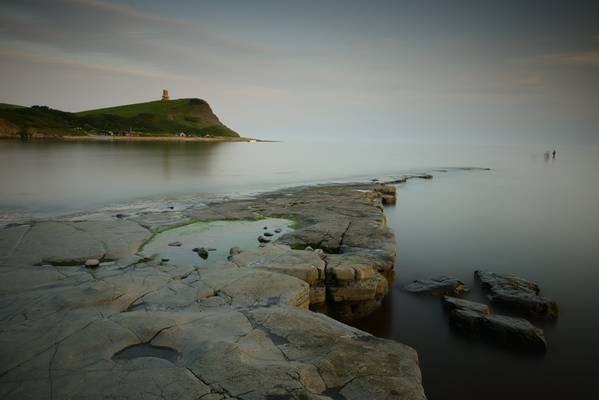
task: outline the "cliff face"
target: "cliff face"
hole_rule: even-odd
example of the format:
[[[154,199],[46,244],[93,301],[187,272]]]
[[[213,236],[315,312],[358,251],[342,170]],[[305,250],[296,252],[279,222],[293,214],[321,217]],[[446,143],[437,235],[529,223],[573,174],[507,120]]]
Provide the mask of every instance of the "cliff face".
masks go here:
[[[237,133],[222,124],[206,101],[196,98],[167,101],[157,101],[72,113],[56,110],[43,106],[24,107],[0,104],[0,136],[62,136],[96,134],[111,135],[165,136],[183,133],[189,136],[239,137]]]

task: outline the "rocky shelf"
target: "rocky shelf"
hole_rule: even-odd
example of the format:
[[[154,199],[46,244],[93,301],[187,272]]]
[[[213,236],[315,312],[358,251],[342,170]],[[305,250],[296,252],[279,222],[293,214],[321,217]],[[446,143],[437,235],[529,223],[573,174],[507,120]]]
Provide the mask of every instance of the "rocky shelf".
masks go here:
[[[182,210],[111,216],[99,214],[81,217],[8,226],[0,230],[0,359],[0,397],[4,399],[121,398],[204,399],[425,399],[416,352],[403,344],[375,337],[339,322],[364,317],[379,307],[392,279],[396,249],[394,234],[386,225],[382,205],[395,203],[395,187],[374,183],[305,187],[264,194],[253,199],[230,201]],[[195,221],[282,218],[297,220],[297,228],[260,247],[233,251],[229,260],[214,260],[199,266],[170,264],[136,254],[140,247],[160,231]]]

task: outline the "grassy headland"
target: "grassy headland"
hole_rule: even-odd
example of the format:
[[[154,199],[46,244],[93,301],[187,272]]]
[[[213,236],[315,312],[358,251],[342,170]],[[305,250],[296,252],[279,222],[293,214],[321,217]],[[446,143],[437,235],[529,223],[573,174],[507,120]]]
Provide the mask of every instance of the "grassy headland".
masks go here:
[[[44,106],[27,107],[0,103],[0,137],[30,138],[87,136],[160,137],[175,137],[183,133],[186,137],[209,138],[219,137],[226,138],[239,138],[238,134],[221,123],[206,101],[196,98],[161,101],[155,101],[86,111],[75,113],[65,112]]]

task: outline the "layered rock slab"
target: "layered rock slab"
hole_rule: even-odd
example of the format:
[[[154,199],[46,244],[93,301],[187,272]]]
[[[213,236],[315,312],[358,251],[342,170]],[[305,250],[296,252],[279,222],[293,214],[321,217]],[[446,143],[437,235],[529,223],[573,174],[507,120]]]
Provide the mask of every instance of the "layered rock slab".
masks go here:
[[[295,277],[258,269],[239,267],[232,263],[217,263],[198,268],[166,267],[150,262],[99,268],[95,276],[81,267],[58,285],[52,283],[23,292],[0,296],[0,317],[4,326],[0,336],[2,367],[0,371],[0,397],[7,399],[95,398],[252,399],[277,398],[326,399],[394,398],[424,399],[416,353],[407,346],[377,338],[306,309],[309,287],[307,283]],[[134,355],[128,359],[116,356],[125,350],[145,345],[168,350],[174,357]]]
[[[451,295],[449,294],[457,295],[461,294],[467,290],[463,282],[456,278],[445,276],[421,280],[416,280],[403,287],[406,291],[417,294],[428,294],[438,296]]]
[[[556,302],[540,295],[540,287],[535,283],[514,275],[500,274],[482,270],[478,270],[474,274],[476,280],[480,281],[482,288],[489,291],[489,299],[494,303],[503,305],[519,311],[538,316],[554,319],[558,317],[559,310]]]
[[[106,398],[241,399],[287,398],[308,399],[345,399],[380,398],[424,399],[416,353],[407,346],[374,337],[309,310],[313,272],[305,271],[304,280],[276,268],[251,268],[224,261],[198,267],[165,265],[132,257],[133,249],[151,235],[150,228],[171,226],[211,215],[213,219],[256,218],[272,215],[297,218],[300,230],[316,224],[347,220],[342,230],[332,230],[319,242],[331,244],[328,250],[352,266],[355,282],[392,275],[395,252],[393,235],[383,222],[381,194],[365,185],[310,188],[262,196],[254,201],[239,201],[177,212],[175,220],[166,213],[136,216],[136,222],[122,218],[105,221],[52,221],[7,228],[0,232],[0,320],[2,327],[0,334],[0,397],[8,399]],[[81,266],[89,258],[101,260],[116,258],[114,265],[103,263],[94,270]],[[321,280],[322,264],[312,257]]]
[[[485,337],[495,342],[508,347],[534,353],[544,353],[548,347],[542,330],[536,327],[526,320],[522,318],[518,318],[502,315],[494,315],[486,304],[470,301],[448,296],[443,297],[443,305],[450,313],[450,321],[453,326],[469,334]]]

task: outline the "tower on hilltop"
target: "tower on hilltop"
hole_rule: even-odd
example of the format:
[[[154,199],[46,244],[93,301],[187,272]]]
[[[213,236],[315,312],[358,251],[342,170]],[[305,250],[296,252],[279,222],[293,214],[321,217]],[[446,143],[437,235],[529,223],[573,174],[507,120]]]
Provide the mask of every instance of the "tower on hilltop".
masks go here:
[[[163,89],[162,96],[162,101],[166,101],[170,100],[170,97],[167,89]]]

